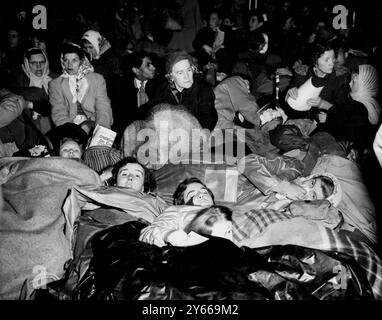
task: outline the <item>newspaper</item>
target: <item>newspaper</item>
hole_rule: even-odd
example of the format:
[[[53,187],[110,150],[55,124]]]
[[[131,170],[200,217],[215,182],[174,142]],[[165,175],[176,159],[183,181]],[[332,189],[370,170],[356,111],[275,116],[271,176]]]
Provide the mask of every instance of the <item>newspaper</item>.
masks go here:
[[[98,124],[97,124],[94,130],[91,140],[89,144],[89,147],[96,146],[103,146],[112,147],[113,144],[116,137],[116,132],[113,131],[109,129]]]

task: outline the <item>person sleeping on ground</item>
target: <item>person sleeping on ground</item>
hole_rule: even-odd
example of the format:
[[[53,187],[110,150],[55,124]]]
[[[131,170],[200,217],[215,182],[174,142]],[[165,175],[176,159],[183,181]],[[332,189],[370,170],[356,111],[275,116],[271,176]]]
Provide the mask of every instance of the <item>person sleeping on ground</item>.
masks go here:
[[[164,246],[167,243],[178,246],[195,244],[205,240],[201,238],[196,234],[194,233],[187,234],[183,231],[183,227],[193,218],[194,214],[202,208],[208,208],[214,205],[214,196],[212,192],[205,184],[195,177],[191,177],[182,181],[178,186],[173,195],[173,206],[168,207],[158,218],[155,218],[153,223],[141,231],[140,240],[146,242],[160,246]]]
[[[341,189],[336,177],[329,173],[321,173],[302,177],[302,173],[303,167],[301,161],[287,156],[273,154],[269,153],[266,157],[254,154],[251,154],[241,159],[238,164],[238,171],[245,176],[254,187],[252,192],[250,201],[244,204],[252,209],[273,209],[277,210],[282,209],[289,205],[292,200],[320,200],[327,199],[332,205],[336,206],[341,199]]]
[[[156,245],[161,247],[170,244],[176,246],[185,246],[194,245],[205,241],[206,239],[193,232],[187,233],[187,226],[195,217],[201,209],[210,208],[215,206],[211,190],[195,177],[185,180],[180,184],[174,194],[174,206],[169,207],[154,220],[152,224],[142,230],[140,236],[141,241]],[[302,217],[310,221],[320,223],[331,228],[335,228],[341,223],[341,217],[337,210],[331,205],[330,201],[324,198],[320,199],[312,199],[312,203],[306,198],[310,197],[313,198],[312,194],[316,188],[320,198],[328,194],[330,195],[325,198],[329,198],[336,192],[335,190],[322,192],[318,191],[322,182],[317,182],[317,187],[308,185],[305,187],[312,190],[305,196],[306,200],[293,203],[291,199],[282,199],[283,206],[283,210],[260,209],[256,210],[253,206],[237,206],[234,210],[233,219],[233,225],[238,226],[243,226],[256,215],[260,214],[270,214],[276,216],[282,220],[286,220],[298,217]],[[256,237],[264,230],[260,228],[246,233],[250,237]],[[239,245],[243,237],[237,237],[240,241],[234,243]],[[316,182],[321,180],[313,178],[309,181]],[[254,227],[253,222],[250,226]],[[247,242],[248,237],[244,238]]]

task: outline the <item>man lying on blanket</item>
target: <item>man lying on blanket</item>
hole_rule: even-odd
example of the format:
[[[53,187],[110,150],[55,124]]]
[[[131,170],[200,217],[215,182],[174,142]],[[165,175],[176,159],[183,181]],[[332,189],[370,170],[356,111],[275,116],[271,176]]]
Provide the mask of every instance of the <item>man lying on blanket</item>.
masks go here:
[[[292,200],[320,200],[327,199],[334,207],[340,202],[342,194],[340,185],[337,179],[334,175],[327,173],[318,174],[302,177],[303,168],[300,160],[293,158],[269,153],[266,157],[254,154],[251,154],[241,159],[238,164],[238,171],[248,179],[251,184],[255,187],[251,193],[250,199],[247,198],[244,204],[247,207],[253,209],[261,209],[265,208],[278,210],[284,208],[290,204]]]

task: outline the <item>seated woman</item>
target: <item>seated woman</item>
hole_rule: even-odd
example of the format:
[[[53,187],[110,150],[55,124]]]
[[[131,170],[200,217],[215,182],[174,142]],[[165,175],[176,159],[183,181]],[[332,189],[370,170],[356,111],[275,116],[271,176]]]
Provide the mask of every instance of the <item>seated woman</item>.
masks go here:
[[[107,93],[106,85],[104,77],[97,73],[93,72],[93,68],[80,47],[71,43],[64,44],[61,54],[61,61],[63,69],[63,74],[49,83],[49,100],[52,106],[52,120],[57,127],[69,122],[77,124],[89,134],[91,129],[97,124],[110,129],[113,121],[110,103]]]
[[[48,58],[45,52],[41,49],[33,47],[24,52],[24,62],[19,70],[15,71],[13,83],[11,83],[12,89],[15,93],[22,95],[29,103],[28,111],[36,127],[45,135],[53,126],[51,115],[51,106],[49,102],[48,91],[48,85],[50,81],[58,76],[58,75],[50,71]]]
[[[306,118],[317,119],[317,115],[320,110],[329,110],[337,100],[349,91],[348,82],[346,77],[337,75],[334,69],[335,65],[335,52],[333,47],[328,43],[319,43],[317,42],[310,47],[310,66],[306,65],[297,65],[294,69],[295,73],[292,82],[292,87],[288,90],[285,98],[288,103],[293,103],[288,99],[295,100],[299,97],[298,88],[311,79],[312,88],[316,88],[316,91],[319,92],[318,97],[314,95],[305,102],[306,105],[299,110],[287,104],[285,106],[285,110],[289,118]]]
[[[233,56],[232,43],[232,36],[228,29],[221,30],[222,18],[218,11],[213,10],[209,14],[208,25],[202,29],[197,33],[193,42],[193,47],[198,60],[199,65],[203,70],[210,63],[217,64],[218,71],[223,72],[227,74],[231,72]]]
[[[208,208],[214,205],[214,197],[210,189],[196,177],[191,177],[181,182],[174,193],[173,198],[174,205],[167,208],[162,214],[158,216],[153,223],[141,231],[140,240],[152,244],[162,247],[168,243],[174,245],[196,244],[200,239],[194,234],[189,235],[182,230],[186,224],[192,220],[196,212],[200,210],[200,208]]]
[[[336,138],[337,141],[346,141],[354,143],[361,153],[367,149],[371,149],[374,136],[376,132],[376,126],[379,122],[380,114],[381,110],[378,102],[376,98],[379,90],[379,86],[377,70],[372,65],[359,65],[357,72],[352,73],[350,84],[351,91],[326,112],[320,112],[319,117],[320,122],[316,131],[326,131]]]
[[[147,104],[141,107],[141,119],[145,119],[148,114],[156,105],[164,103],[172,105],[183,105],[198,120],[202,127],[212,131],[216,124],[218,117],[214,104],[215,100],[215,96],[212,88],[204,82],[194,76],[196,68],[194,65],[193,59],[190,55],[183,51],[173,51],[167,58],[166,63],[167,81],[159,85],[152,97]]]

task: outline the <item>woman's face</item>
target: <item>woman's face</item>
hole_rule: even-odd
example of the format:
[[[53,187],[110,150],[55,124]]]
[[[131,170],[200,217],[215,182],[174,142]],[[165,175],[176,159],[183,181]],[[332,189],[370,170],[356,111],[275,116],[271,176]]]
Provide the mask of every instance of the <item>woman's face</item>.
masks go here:
[[[336,57],[336,61],[335,62],[336,66],[343,66],[345,64],[346,60],[345,53],[343,49],[341,48],[342,49],[338,49]]]
[[[144,169],[140,164],[136,163],[128,163],[119,170],[117,177],[116,185],[120,187],[124,187],[143,192],[144,190]]]
[[[219,23],[219,17],[217,13],[211,13],[209,17],[209,27],[212,29],[216,29],[214,28],[218,27]]]
[[[184,203],[189,203],[192,199],[192,204],[196,206],[207,207],[209,207],[213,205],[213,200],[210,194],[206,188],[202,184],[195,182],[194,183],[190,183],[186,188],[184,192]]]
[[[333,72],[333,70],[335,62],[335,54],[334,50],[328,50],[330,51],[326,51],[317,59],[316,66],[316,67],[319,72],[318,76],[329,74]]]
[[[72,140],[67,140],[69,141],[66,141],[61,145],[59,155],[64,158],[70,158],[81,159],[82,154],[82,150],[79,144],[76,142]]]
[[[85,51],[92,57],[97,56],[97,52],[93,45],[88,41],[84,41],[83,43],[83,47],[84,51]]]
[[[9,30],[7,35],[7,39],[9,46],[9,47],[14,48],[18,46],[19,44],[19,33],[15,30]]]
[[[39,53],[40,54],[32,54],[29,60],[29,64],[31,71],[35,76],[40,77],[43,75],[44,67],[45,69],[46,60],[43,54]]]
[[[36,37],[33,38],[34,45],[35,47],[45,51],[46,53],[47,49],[46,51],[46,45],[45,41],[40,40]]]
[[[181,91],[184,89],[188,89],[192,86],[194,81],[193,76],[193,69],[188,59],[186,59],[178,62],[172,67],[172,71],[171,75],[175,85],[178,90]]]
[[[64,67],[66,71],[69,75],[75,75],[78,73],[80,66],[82,62],[78,54],[74,53],[65,53],[63,57],[63,61]]]
[[[254,15],[250,17],[249,23],[249,27],[250,31],[251,31],[258,29],[260,26],[261,28],[262,23],[260,23],[258,17],[255,15]]]

